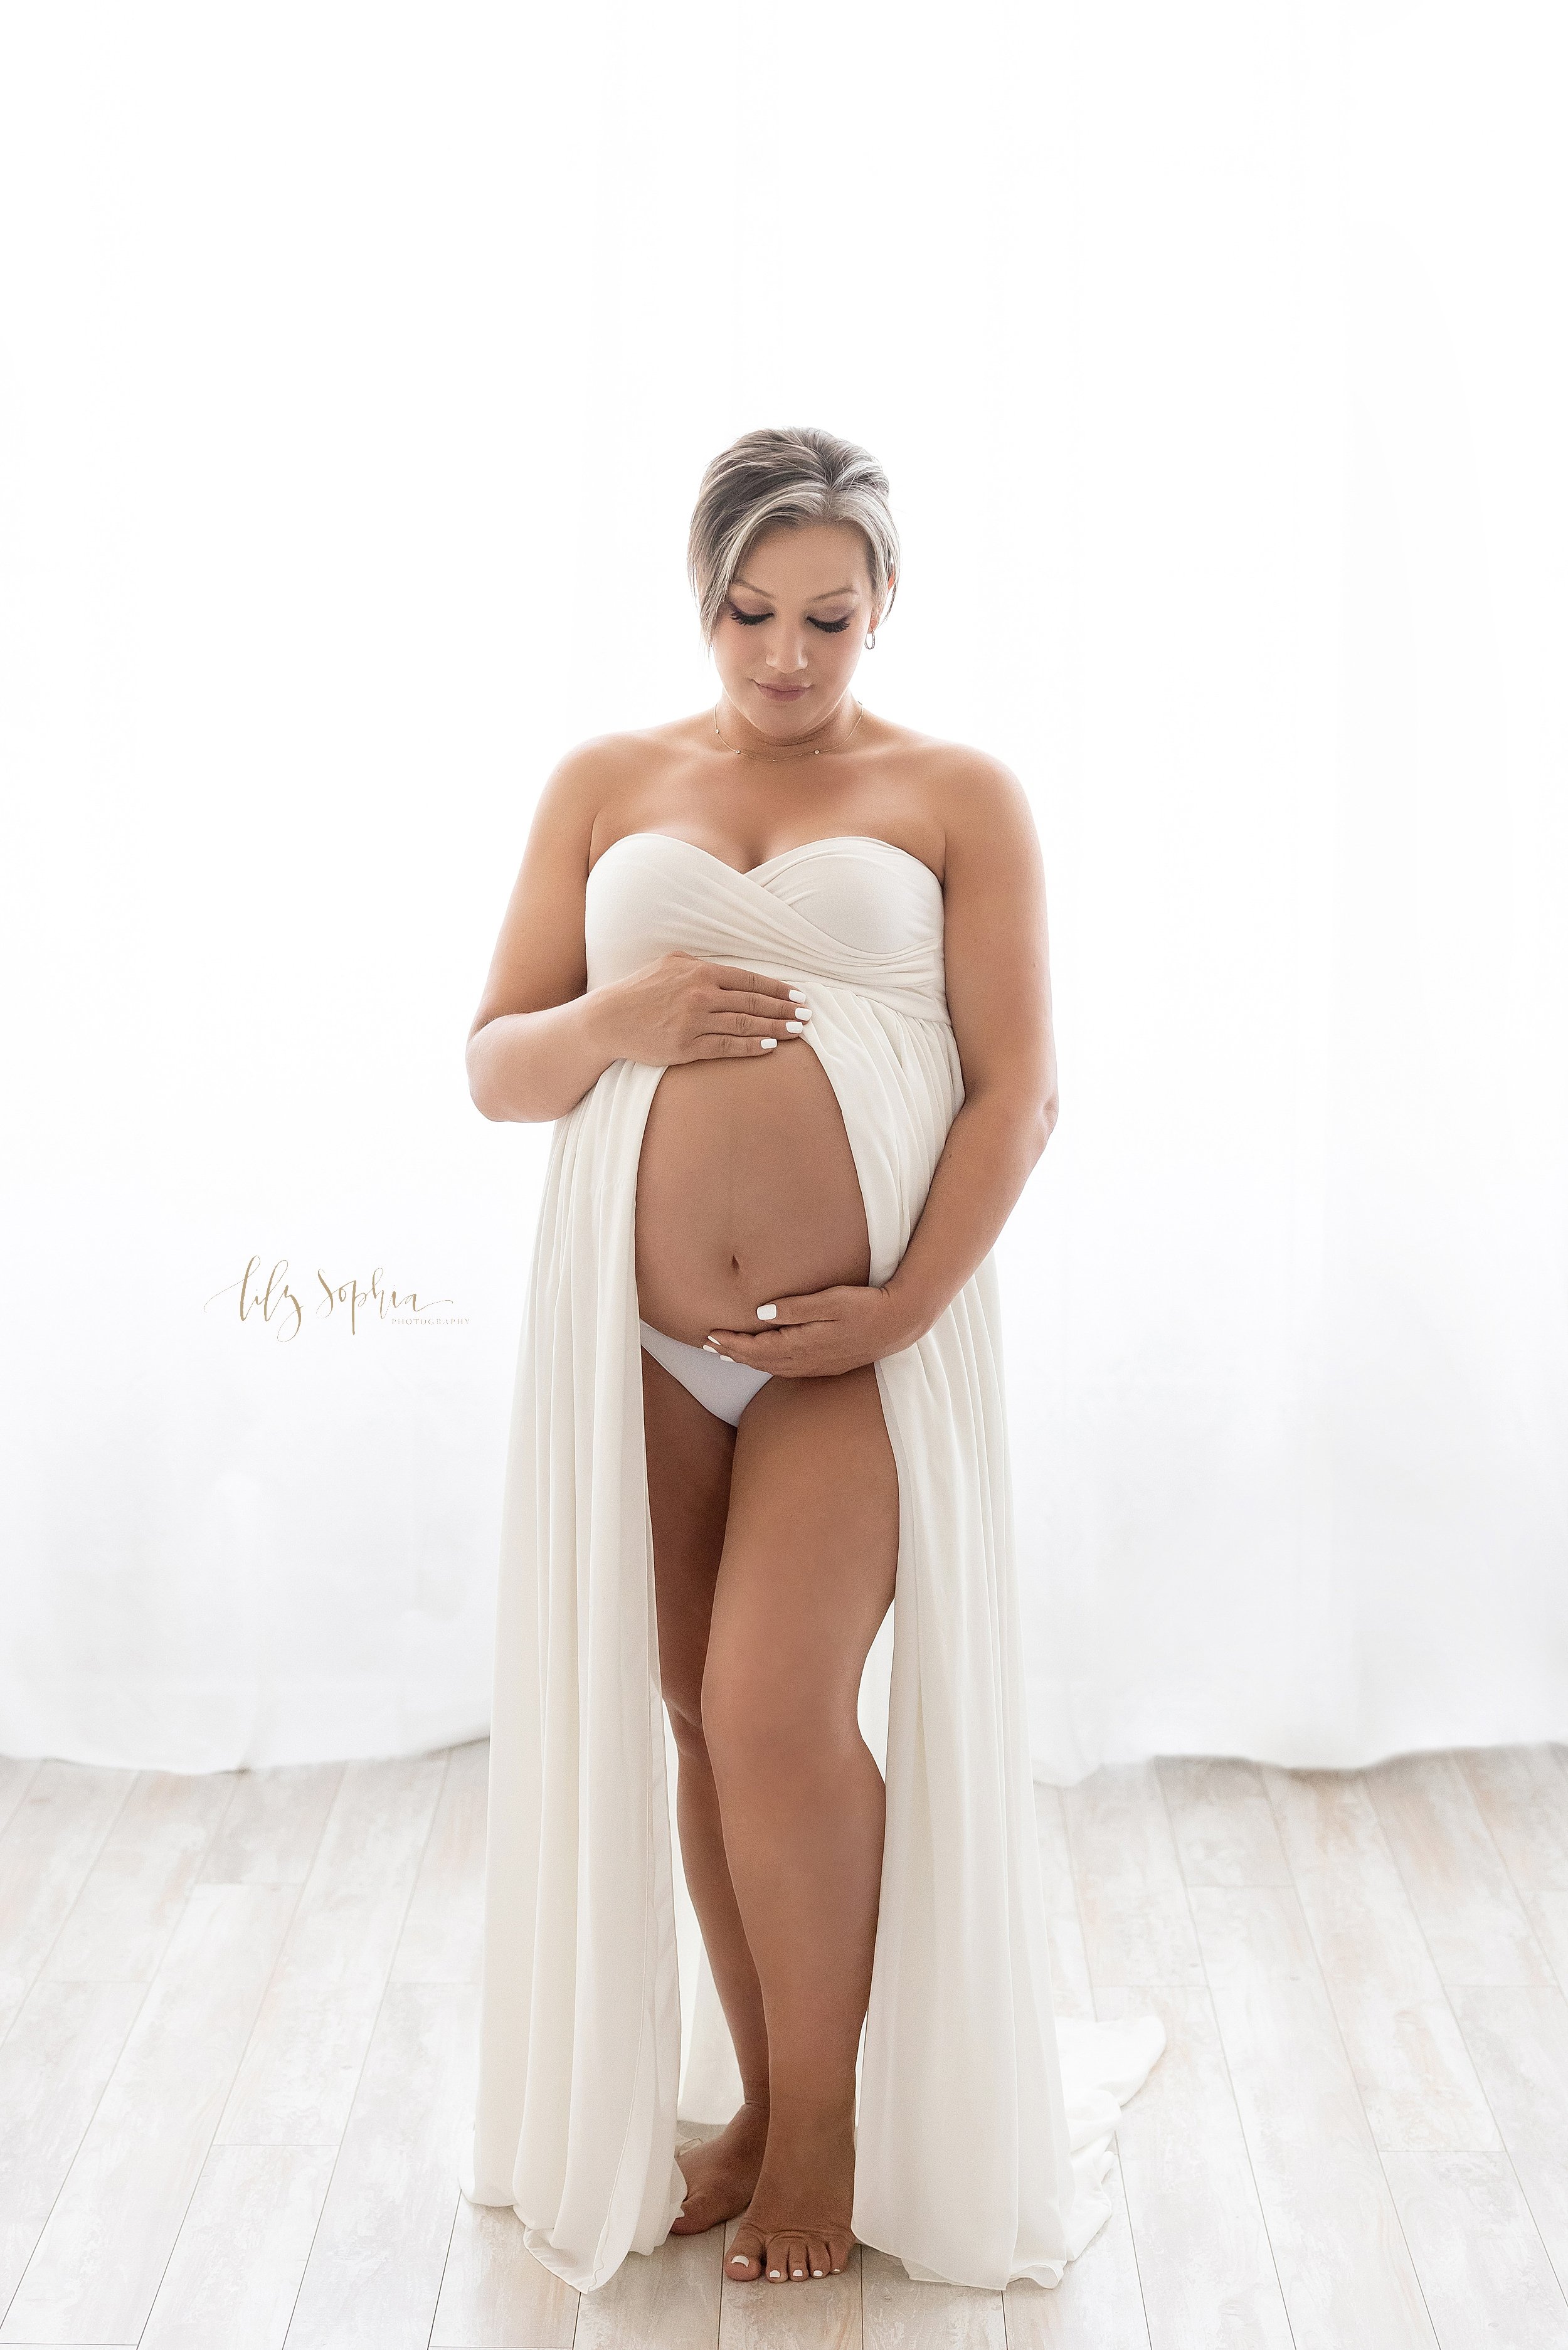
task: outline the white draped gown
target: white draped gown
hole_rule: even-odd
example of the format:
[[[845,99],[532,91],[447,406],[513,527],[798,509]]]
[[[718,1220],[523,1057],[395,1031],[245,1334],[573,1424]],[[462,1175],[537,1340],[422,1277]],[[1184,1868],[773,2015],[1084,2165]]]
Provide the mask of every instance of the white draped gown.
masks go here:
[[[504,1485],[494,1675],[477,2092],[460,2181],[471,2201],[513,2207],[540,2262],[583,2292],[661,2243],[687,2190],[676,2157],[680,2122],[727,2119],[740,2084],[680,1869],[659,1670],[634,1253],[638,1159],[660,1067],[613,1063],[554,1131],[522,1336]],[[887,1779],[886,1833],[869,2003],[859,2063],[853,2231],[919,2278],[999,2290],[1019,2277],[1054,2285],[1109,2215],[1104,2180],[1118,2113],[1164,2048],[1159,2019],[1075,2023],[1054,2018],[1021,1653],[997,1280],[989,1256],[923,1337],[875,1367],[898,1475],[899,1522],[894,1607],[868,1662],[861,1718]],[[944,989],[942,889],[923,863],[884,841],[855,836],[805,844],[745,873],[673,836],[635,832],[598,858],[587,888],[587,983],[608,983],[674,947],[809,986],[807,1037],[837,1096],[865,1201],[873,1284],[888,1280],[903,1256],[964,1087]],[[846,889],[872,918],[843,936]]]

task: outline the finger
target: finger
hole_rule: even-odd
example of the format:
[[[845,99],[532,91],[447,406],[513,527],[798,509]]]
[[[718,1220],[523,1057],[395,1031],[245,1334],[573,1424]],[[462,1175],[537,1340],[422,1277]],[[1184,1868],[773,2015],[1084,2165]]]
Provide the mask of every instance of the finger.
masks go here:
[[[792,1045],[803,1040],[793,1035],[745,1035],[712,1033],[699,1035],[684,1057],[688,1059],[711,1059],[752,1056],[760,1052],[774,1052],[780,1044]]]
[[[770,1331],[720,1331],[713,1334],[712,1343],[717,1349],[756,1368],[792,1370],[804,1347],[815,1338],[818,1333],[802,1328],[776,1334]]]
[[[721,989],[715,992],[710,1012],[724,1021],[743,1017],[764,1020],[791,1019],[800,1023],[809,1021],[813,1015],[809,1003],[798,993],[784,998],[749,991]]]
[[[767,1367],[779,1360],[779,1340],[753,1332],[716,1330],[707,1334],[705,1344],[731,1359],[745,1360],[753,1367]]]
[[[830,1321],[836,1319],[836,1291],[831,1289],[819,1293],[763,1301],[755,1308],[757,1322],[776,1328],[794,1324]]]
[[[808,1001],[805,992],[794,981],[756,973],[742,968],[709,962],[705,966],[706,972],[721,988],[799,1002]]]
[[[784,1377],[817,1376],[836,1367],[829,1358],[833,1348],[821,1326],[815,1330],[801,1328],[780,1334],[755,1335],[745,1332],[715,1332],[707,1338],[704,1345],[721,1358],[739,1362],[753,1368]]]
[[[701,1014],[702,1034],[771,1034],[780,1038],[802,1034],[810,1016],[809,1008],[774,1002],[771,1011],[744,1012],[738,1007],[752,1002],[761,1007],[765,1000],[736,996],[728,1003],[719,1003]]]

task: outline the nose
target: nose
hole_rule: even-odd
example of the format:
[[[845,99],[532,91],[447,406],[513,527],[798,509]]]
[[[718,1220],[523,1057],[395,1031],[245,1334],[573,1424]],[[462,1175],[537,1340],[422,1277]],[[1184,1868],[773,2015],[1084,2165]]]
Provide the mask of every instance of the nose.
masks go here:
[[[808,657],[803,631],[774,640],[769,647],[766,656],[767,664],[776,670],[803,670],[807,664]]]

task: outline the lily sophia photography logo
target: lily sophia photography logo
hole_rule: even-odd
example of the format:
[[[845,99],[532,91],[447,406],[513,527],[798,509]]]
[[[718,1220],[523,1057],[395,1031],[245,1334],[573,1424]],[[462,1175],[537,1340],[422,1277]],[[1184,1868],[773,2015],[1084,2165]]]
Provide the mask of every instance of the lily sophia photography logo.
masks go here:
[[[214,1292],[204,1303],[203,1313],[227,1303],[239,1322],[286,1344],[296,1340],[308,1326],[337,1326],[354,1338],[366,1327],[427,1328],[466,1325],[467,1315],[440,1310],[455,1305],[451,1297],[430,1298],[412,1289],[396,1290],[386,1282],[384,1266],[377,1265],[364,1284],[357,1274],[337,1281],[318,1266],[313,1279],[297,1284],[290,1276],[288,1258],[280,1257],[265,1274],[261,1255],[252,1253],[239,1279]]]

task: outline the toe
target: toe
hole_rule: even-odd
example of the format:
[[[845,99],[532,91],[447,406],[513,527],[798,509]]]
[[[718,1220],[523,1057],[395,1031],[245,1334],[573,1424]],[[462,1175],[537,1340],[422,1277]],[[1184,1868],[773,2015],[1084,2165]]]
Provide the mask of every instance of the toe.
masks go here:
[[[852,2233],[829,2238],[828,2248],[830,2253],[832,2272],[837,2273],[842,2272],[846,2269],[855,2241]]]
[[[791,2235],[779,2240],[779,2247],[782,2256],[782,2264],[788,2281],[804,2281],[809,2276],[809,2265],[805,2240],[802,2237]]]
[[[813,2277],[826,2276],[832,2264],[829,2248],[825,2239],[807,2237],[806,2249],[810,2272]]]
[[[725,2262],[726,2274],[735,2281],[754,2281],[762,2272],[764,2246],[760,2230],[742,2223],[732,2241]]]

